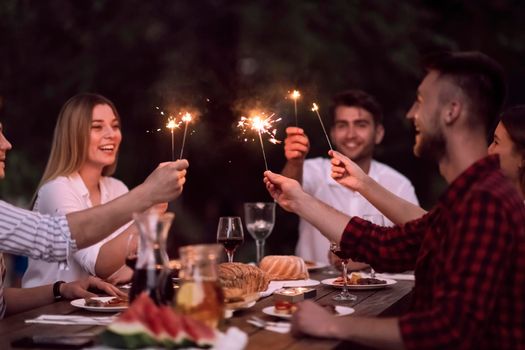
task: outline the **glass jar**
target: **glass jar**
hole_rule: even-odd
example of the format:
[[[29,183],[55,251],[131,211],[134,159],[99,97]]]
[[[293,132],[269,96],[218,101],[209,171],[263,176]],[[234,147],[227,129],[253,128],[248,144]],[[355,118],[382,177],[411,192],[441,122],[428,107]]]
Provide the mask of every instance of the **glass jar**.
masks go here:
[[[223,317],[224,313],[224,299],[221,286],[218,279],[217,258],[221,251],[221,246],[217,244],[203,244],[199,245],[191,245],[182,247],[179,249],[182,268],[179,274],[181,280],[181,284],[176,296],[176,310],[183,314],[188,315],[205,323],[211,327],[216,328]]]
[[[169,264],[169,260],[166,249],[166,244],[168,232],[175,214],[168,212],[164,213],[160,213],[153,208],[143,213],[134,215],[134,219],[139,231],[139,240],[138,255],[132,279],[132,283],[129,293],[129,299],[131,303],[140,293],[147,292],[154,302],[159,305],[166,304],[170,305],[173,301],[174,291]]]

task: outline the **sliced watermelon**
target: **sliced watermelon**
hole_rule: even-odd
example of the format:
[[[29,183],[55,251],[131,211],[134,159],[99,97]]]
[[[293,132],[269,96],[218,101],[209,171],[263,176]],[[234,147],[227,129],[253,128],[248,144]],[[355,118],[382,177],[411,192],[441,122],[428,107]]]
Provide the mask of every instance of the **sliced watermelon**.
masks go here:
[[[185,330],[183,326],[182,316],[174,312],[172,308],[167,306],[160,306],[160,318],[167,332],[171,337],[172,341],[176,344],[180,344],[187,343],[187,339],[189,339],[189,336]]]
[[[157,343],[155,336],[140,322],[120,322],[118,321],[108,326],[108,327],[101,335],[101,341],[105,344],[112,347],[130,349],[135,349],[150,346],[155,346]]]
[[[182,318],[183,322],[183,326],[190,339],[192,339],[197,347],[207,348],[211,347],[215,344],[217,336],[215,330],[200,321],[184,315]]]
[[[125,312],[101,334],[102,343],[115,347],[133,349],[152,346],[161,346],[167,348],[193,347],[207,348],[212,347],[216,340],[216,331],[201,322],[187,316],[177,314],[171,307],[165,306],[158,307],[145,292],[137,297]]]

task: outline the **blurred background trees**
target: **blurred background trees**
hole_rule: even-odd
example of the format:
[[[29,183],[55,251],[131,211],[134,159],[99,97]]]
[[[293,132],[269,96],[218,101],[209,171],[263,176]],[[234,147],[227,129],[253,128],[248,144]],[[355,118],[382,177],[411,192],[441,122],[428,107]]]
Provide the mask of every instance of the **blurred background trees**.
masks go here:
[[[48,156],[55,122],[61,105],[74,94],[86,91],[99,92],[115,102],[123,121],[123,139],[116,176],[132,187],[140,183],[157,164],[171,158],[171,138],[155,105],[170,113],[185,105],[198,109],[201,116],[190,126],[184,156],[191,163],[183,197],[171,205],[177,216],[171,231],[171,255],[176,255],[177,246],[197,242],[213,242],[219,215],[242,215],[242,202],[271,200],[262,183],[264,165],[259,143],[243,141],[236,127],[237,120],[248,107],[259,105],[282,117],[277,136],[282,139],[285,127],[293,122],[293,103],[285,98],[288,90],[298,88],[304,94],[299,103],[299,124],[306,129],[312,142],[311,156],[326,155],[327,145],[317,120],[309,108],[314,101],[318,103],[325,119],[330,98],[338,91],[350,88],[361,88],[375,95],[385,108],[387,135],[376,157],[407,175],[413,182],[423,207],[430,209],[445,186],[434,165],[412,157],[413,132],[405,117],[422,73],[419,62],[422,55],[435,50],[480,50],[497,59],[506,69],[509,80],[509,104],[525,103],[524,94],[525,9],[521,1],[502,0],[492,1],[378,1],[339,0],[321,1],[231,1],[221,0],[179,1],[103,0],[81,1],[53,0],[3,0],[0,5],[0,119],[14,148],[8,155],[7,178],[0,183],[1,198],[22,205],[27,204],[34,192]],[[277,225],[267,243],[267,253],[292,253],[297,235],[295,217],[279,210]],[[284,163],[283,145],[265,144],[270,169],[279,172]],[[238,256],[241,260],[254,259],[254,242],[248,236]],[[176,155],[180,149],[182,131],[175,131]]]

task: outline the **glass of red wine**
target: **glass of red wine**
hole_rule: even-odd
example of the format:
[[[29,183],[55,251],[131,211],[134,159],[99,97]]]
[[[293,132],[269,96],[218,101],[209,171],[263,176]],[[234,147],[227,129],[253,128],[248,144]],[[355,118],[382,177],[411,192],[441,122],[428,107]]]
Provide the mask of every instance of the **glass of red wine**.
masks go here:
[[[220,217],[218,226],[217,231],[217,242],[223,245],[228,257],[228,262],[233,262],[234,253],[239,246],[243,244],[244,236],[243,229],[241,219],[240,217]]]
[[[342,292],[334,296],[332,299],[338,301],[354,301],[358,298],[356,296],[348,292],[348,286],[347,265],[350,257],[345,254],[341,249],[339,243],[334,242],[330,242],[330,248],[331,252],[337,256],[341,261],[342,268],[343,272],[343,288]]]
[[[137,263],[138,251],[138,233],[136,232],[131,232],[128,237],[126,247],[126,251],[125,264],[133,270],[135,269],[136,261]]]

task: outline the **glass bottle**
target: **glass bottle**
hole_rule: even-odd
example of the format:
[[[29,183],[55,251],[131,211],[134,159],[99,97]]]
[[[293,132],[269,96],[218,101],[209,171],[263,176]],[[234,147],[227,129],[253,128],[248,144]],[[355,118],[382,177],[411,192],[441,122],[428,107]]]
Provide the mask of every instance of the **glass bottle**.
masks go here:
[[[181,279],[181,284],[176,296],[176,309],[183,314],[188,315],[205,323],[211,327],[216,328],[223,317],[224,313],[224,299],[221,287],[218,280],[217,259],[222,250],[221,246],[217,244],[203,244],[199,245],[191,245],[182,247],[179,249],[182,267],[179,276]]]
[[[132,279],[132,283],[129,293],[129,299],[131,303],[136,297],[143,292],[147,292],[157,305],[166,304],[171,305],[174,293],[174,289],[170,274],[169,259],[166,250],[166,244],[168,232],[174,217],[174,213],[159,213],[155,209],[151,209],[143,213],[134,215],[134,219],[139,231],[139,247],[137,260]]]

